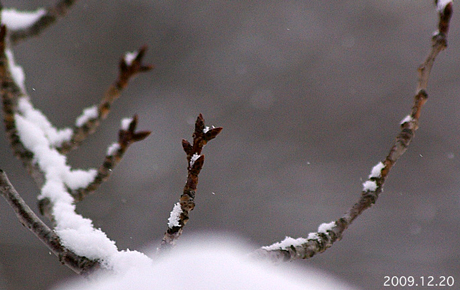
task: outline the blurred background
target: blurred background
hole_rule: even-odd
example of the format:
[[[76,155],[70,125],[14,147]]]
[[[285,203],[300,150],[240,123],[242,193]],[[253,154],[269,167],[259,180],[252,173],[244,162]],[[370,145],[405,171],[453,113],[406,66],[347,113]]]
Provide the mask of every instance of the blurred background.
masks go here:
[[[122,55],[145,44],[149,46],[145,62],[155,64],[155,70],[135,78],[114,106],[111,114],[100,129],[77,150],[69,154],[69,162],[76,168],[99,167],[108,146],[116,140],[120,119],[139,114],[139,130],[152,130],[148,139],[131,147],[109,181],[78,205],[78,212],[89,218],[123,249],[140,250],[159,243],[165,230],[169,213],[181,194],[185,180],[187,163],[181,145],[181,138],[191,139],[194,121],[200,112],[204,115],[207,125],[222,126],[224,131],[205,148],[206,161],[200,176],[195,208],[184,232],[184,238],[195,233],[223,232],[230,233],[258,247],[282,240],[286,236],[305,237],[322,223],[337,219],[359,199],[361,187],[372,167],[386,156],[399,129],[399,122],[410,112],[417,79],[416,69],[430,49],[430,37],[436,28],[437,17],[432,0],[276,1],[272,0],[196,1],[162,0],[80,0],[67,16],[42,34],[15,47],[16,60],[25,70],[27,88],[35,105],[58,127],[71,126],[83,108],[98,103],[106,89],[116,79],[118,62]],[[460,105],[458,101],[460,62],[460,22],[454,12],[449,39],[449,48],[436,59],[428,87],[429,101],[423,110],[420,127],[410,148],[393,169],[376,204],[357,219],[333,247],[309,260],[293,263],[317,267],[363,289],[383,289],[384,276],[453,276],[460,285],[459,241],[460,237]],[[28,231],[22,227],[6,202],[0,200],[0,289],[44,289],[73,274]],[[0,136],[0,167],[34,210],[38,189],[12,154],[2,128]],[[29,10],[55,4],[56,0],[3,0],[3,6]]]

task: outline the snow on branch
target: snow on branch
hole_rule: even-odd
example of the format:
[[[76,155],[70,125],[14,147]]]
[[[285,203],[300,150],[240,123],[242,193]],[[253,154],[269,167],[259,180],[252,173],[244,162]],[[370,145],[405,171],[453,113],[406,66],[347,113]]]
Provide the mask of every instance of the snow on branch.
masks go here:
[[[43,31],[54,23],[59,19],[64,17],[68,11],[78,0],[60,0],[53,6],[38,9],[35,11],[18,11],[14,9],[2,9],[2,24],[7,26],[9,30],[11,43],[15,44],[22,40],[38,35]]]
[[[2,23],[7,26],[9,30],[14,31],[26,29],[30,27],[46,14],[46,10],[42,8],[35,11],[19,11],[15,9],[2,9]]]
[[[132,118],[127,118],[122,120],[121,128],[119,131],[119,135],[118,142],[111,144],[107,150],[107,154],[102,164],[99,168],[95,177],[92,182],[85,187],[70,192],[75,201],[81,201],[87,195],[98,189],[100,185],[108,179],[115,168],[121,160],[128,147],[135,142],[142,141],[150,135],[151,131],[143,131],[137,132],[136,129],[138,121],[137,114]]]
[[[71,168],[62,149],[64,144],[71,142],[75,135],[75,130],[67,129],[60,130],[54,127],[44,114],[33,107],[24,85],[24,74],[21,67],[15,64],[13,54],[10,50],[6,25],[2,25],[0,32],[0,73],[4,120],[7,134],[16,156],[20,158],[40,188],[39,203],[40,211],[53,222],[53,235],[48,234],[44,236],[40,233],[49,231],[44,227],[37,233],[35,228],[41,221],[26,210],[21,209],[16,211],[21,221],[31,220],[32,226],[27,227],[37,235],[42,235],[43,241],[49,244],[58,244],[62,249],[52,251],[59,255],[60,259],[67,259],[67,253],[72,253],[76,261],[90,261],[86,263],[119,272],[130,265],[118,262],[123,261],[125,256],[130,256],[135,263],[148,264],[152,260],[141,253],[130,251],[119,251],[114,242],[108,238],[104,232],[95,228],[91,220],[76,213],[75,201],[80,200],[87,194],[93,191],[108,178],[110,172],[120,160],[127,148],[133,143],[144,139],[151,133],[146,131],[136,132],[137,119],[136,115],[119,131],[118,146],[117,150],[111,149],[104,163],[98,170],[94,169],[84,170]],[[147,71],[150,66],[141,65],[142,52],[129,65],[125,65],[119,73],[124,85],[120,87],[118,79],[97,110],[98,117],[107,115],[110,105],[120,92],[120,88],[125,87],[128,80],[139,71]],[[88,123],[94,121],[95,109],[86,109],[81,117],[77,118],[77,124],[86,129]],[[76,272],[84,272],[83,268]],[[126,69],[131,72],[126,74]],[[73,267],[71,262],[68,267]],[[145,52],[145,47],[141,50]]]
[[[98,263],[85,257],[80,256],[71,251],[63,246],[57,234],[52,230],[42,221],[35,214],[28,206],[17,192],[9,180],[4,172],[0,169],[0,193],[7,201],[13,209],[22,225],[23,225],[34,233],[40,241],[44,243],[52,253],[59,257],[60,261],[78,274],[88,274],[99,268]]]
[[[118,142],[109,146],[104,161],[97,171],[96,175],[91,182],[85,188],[81,187],[76,190],[72,190],[70,193],[73,197],[75,201],[81,201],[87,195],[96,191],[103,182],[107,181],[115,168],[120,162],[129,146],[135,142],[142,141],[150,135],[151,131],[143,131],[137,132],[136,130],[138,119],[137,115],[133,115],[135,117],[123,119],[121,128],[118,133]],[[126,126],[125,121],[129,122]]]
[[[115,100],[118,99],[122,91],[127,85],[129,80],[139,73],[146,72],[154,68],[152,65],[147,65],[143,64],[143,58],[148,47],[144,46],[138,50],[127,55],[132,55],[128,62],[126,55],[121,58],[119,65],[119,73],[117,78],[113,84],[108,88],[103,98],[98,106],[92,106],[83,110],[82,114],[76,119],[75,125],[72,136],[57,149],[61,152],[65,154],[78,147],[90,134],[94,133],[101,122],[103,120],[108,116],[112,105]]]
[[[187,169],[188,173],[186,183],[184,187],[183,193],[180,198],[178,203],[175,204],[168,221],[168,226],[161,243],[159,250],[163,250],[169,248],[174,245],[177,239],[181,236],[184,227],[188,221],[190,212],[195,208],[195,198],[198,181],[198,176],[204,164],[204,155],[201,154],[202,149],[209,141],[213,139],[222,131],[221,127],[217,127],[210,128],[205,126],[203,115],[199,114],[195,123],[195,129],[193,135],[193,145],[183,138],[182,145],[187,157],[188,165]]]
[[[431,69],[435,59],[439,53],[447,47],[447,35],[449,24],[453,9],[452,1],[446,1],[440,0],[435,2],[439,16],[438,30],[432,38],[432,46],[430,51],[424,62],[418,69],[419,76],[417,84],[416,94],[414,98],[414,104],[409,115],[404,118],[400,125],[401,129],[389,153],[385,159],[372,168],[371,173],[368,180],[363,183],[363,188],[359,200],[339,219],[330,223],[321,225],[317,232],[310,233],[307,238],[301,238],[295,239],[288,237],[283,241],[256,250],[251,256],[258,259],[266,259],[274,261],[289,261],[297,259],[305,259],[313,257],[315,254],[323,252],[333,245],[333,243],[341,239],[344,232],[355,219],[365,210],[369,208],[375,203],[383,189],[384,183],[392,167],[400,157],[404,154],[413,138],[417,129],[421,110],[428,97],[426,90]]]

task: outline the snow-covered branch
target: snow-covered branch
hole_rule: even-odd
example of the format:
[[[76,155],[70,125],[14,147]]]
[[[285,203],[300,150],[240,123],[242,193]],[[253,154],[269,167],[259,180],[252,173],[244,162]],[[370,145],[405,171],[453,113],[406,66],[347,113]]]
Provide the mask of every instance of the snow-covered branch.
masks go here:
[[[61,262],[79,274],[88,274],[99,268],[116,273],[126,273],[135,269],[151,269],[154,263],[150,257],[137,251],[119,250],[115,243],[100,229],[96,228],[91,220],[77,213],[76,204],[95,191],[107,180],[131,144],[143,140],[150,135],[150,131],[137,131],[138,115],[122,120],[117,141],[110,145],[100,167],[85,170],[72,168],[68,163],[66,154],[80,145],[100,124],[107,116],[114,102],[136,74],[151,70],[154,66],[142,64],[147,49],[146,45],[135,51],[126,53],[120,60],[118,76],[106,92],[99,104],[85,109],[76,119],[74,128],[57,129],[43,113],[34,107],[26,89],[24,72],[15,62],[11,46],[18,41],[38,34],[57,19],[65,15],[67,11],[77,0],[61,0],[56,6],[28,13],[2,9],[2,25],[0,31],[0,88],[6,132],[15,155],[22,161],[40,189],[38,197],[40,212],[52,221],[52,229],[48,226],[33,212],[16,191],[4,172],[0,169],[0,193],[14,210],[20,222],[40,239]],[[342,238],[344,232],[358,216],[377,201],[391,169],[408,148],[417,130],[422,108],[428,99],[427,86],[432,66],[439,53],[447,47],[447,37],[453,6],[450,0],[439,0],[435,2],[439,17],[438,29],[432,38],[432,48],[418,71],[417,86],[411,111],[400,123],[400,130],[387,156],[372,168],[367,180],[363,184],[358,201],[339,219],[321,224],[315,232],[311,232],[306,237],[295,238],[287,237],[282,241],[261,248],[251,254],[252,258],[269,260],[275,262],[309,258],[326,250]],[[174,204],[167,223],[167,227],[158,250],[165,252],[173,247],[182,234],[194,208],[199,176],[204,164],[203,148],[222,131],[222,127],[207,127],[201,113],[196,119],[192,142],[182,139],[182,147],[186,154],[187,166],[187,179],[179,200]]]
[[[29,229],[37,238],[47,246],[49,250],[59,258],[60,262],[67,266],[78,274],[88,274],[99,268],[98,262],[90,260],[85,257],[76,254],[63,246],[57,234],[46,225],[30,208],[21,197],[10,182],[5,173],[0,169],[0,193],[7,201],[13,209],[22,225]]]
[[[24,84],[25,76],[21,67],[15,64],[7,27],[11,19],[1,26],[0,35],[0,73],[4,120],[6,131],[15,155],[21,159],[40,189],[39,202],[40,211],[53,222],[53,231],[46,227],[44,223],[29,210],[18,195],[5,194],[4,197],[14,197],[15,209],[21,222],[32,224],[28,228],[50,247],[54,244],[58,249],[52,250],[62,259],[67,259],[67,253],[71,253],[72,261],[64,263],[80,274],[85,272],[88,265],[119,271],[126,266],[122,263],[116,262],[127,256],[142,264],[148,264],[151,260],[142,253],[129,251],[119,251],[115,245],[101,230],[94,227],[92,221],[76,213],[75,202],[94,190],[107,179],[111,171],[120,161],[124,153],[131,144],[147,137],[150,132],[146,131],[137,132],[136,128],[138,120],[137,116],[124,120],[116,145],[110,146],[103,165],[98,169],[81,170],[72,168],[67,163],[65,153],[80,143],[89,132],[95,129],[94,124],[107,116],[111,105],[131,78],[137,73],[147,71],[153,67],[141,64],[146,47],[142,47],[133,58],[123,57],[120,63],[120,73],[117,80],[111,87],[97,110],[87,109],[77,120],[76,129],[72,132],[71,128],[58,129],[54,127],[44,114],[33,106]],[[21,14],[13,14],[6,17],[14,18],[25,26],[33,21]],[[59,16],[73,1],[61,1],[57,8]],[[80,129],[86,132],[75,138]],[[72,141],[73,145],[63,146]],[[13,187],[7,184],[8,189]],[[6,175],[3,181],[6,183]],[[38,229],[34,225],[40,225]]]
[[[39,34],[58,20],[66,15],[71,7],[78,1],[76,0],[60,0],[53,6],[38,9],[30,12],[18,11],[15,9],[2,9],[2,23],[8,27],[10,35],[10,40],[13,45],[28,38],[39,35]]]
[[[315,254],[323,252],[333,245],[332,244],[342,238],[343,233],[356,218],[364,211],[369,208],[375,203],[383,189],[384,183],[391,169],[398,159],[404,154],[412,140],[418,127],[418,123],[422,108],[428,97],[426,90],[431,69],[435,59],[439,53],[447,47],[447,34],[452,13],[452,1],[444,1],[440,0],[436,2],[439,19],[438,29],[432,38],[432,47],[428,55],[422,65],[418,68],[419,75],[414,103],[410,114],[404,118],[400,124],[401,129],[387,157],[372,168],[371,173],[368,180],[363,183],[363,188],[359,200],[339,219],[330,223],[320,225],[317,232],[310,233],[307,238],[299,238],[295,239],[288,237],[282,242],[275,243],[270,246],[263,247],[254,252],[252,256],[259,259],[268,259],[274,261],[289,261],[297,259],[305,259],[313,257]]]

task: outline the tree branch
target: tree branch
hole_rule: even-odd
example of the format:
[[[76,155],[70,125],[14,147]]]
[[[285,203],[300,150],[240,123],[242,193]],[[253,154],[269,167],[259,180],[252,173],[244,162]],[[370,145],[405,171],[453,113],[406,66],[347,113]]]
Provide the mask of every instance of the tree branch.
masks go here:
[[[132,53],[128,53],[119,61],[119,74],[116,80],[108,89],[98,107],[94,106],[84,110],[82,115],[76,120],[76,127],[74,128],[72,136],[69,141],[63,143],[58,149],[59,152],[65,154],[76,148],[91,134],[95,132],[101,121],[108,117],[113,102],[118,99],[123,89],[127,86],[129,81],[135,76],[140,73],[149,71],[153,69],[153,65],[144,65],[142,62],[148,46],[144,46]]]
[[[15,115],[18,110],[18,102],[20,98],[26,97],[25,93],[21,85],[17,83],[12,74],[10,68],[10,62],[7,55],[6,34],[6,28],[3,24],[0,29],[0,75],[1,85],[0,92],[2,99],[3,116],[6,134],[13,150],[13,154],[22,161],[24,166],[37,184],[40,186],[44,183],[44,178],[37,165],[33,163],[33,153],[25,148],[24,144],[21,142],[17,128]]]
[[[92,193],[99,188],[99,186],[109,178],[115,168],[121,160],[128,147],[135,142],[142,141],[150,135],[151,131],[144,131],[136,132],[136,129],[138,120],[138,116],[134,115],[127,127],[123,127],[119,131],[119,137],[118,142],[111,145],[108,149],[107,154],[103,163],[99,168],[96,176],[93,181],[85,188],[80,189],[70,192],[76,202],[83,200],[85,196]]]
[[[170,216],[168,224],[168,228],[162,240],[159,250],[164,250],[174,246],[177,239],[181,236],[184,227],[188,221],[190,212],[195,208],[195,198],[198,181],[198,177],[204,163],[204,155],[200,155],[203,148],[209,141],[213,139],[221,132],[223,128],[219,127],[210,128],[205,126],[203,115],[200,114],[197,119],[195,125],[195,130],[193,134],[193,145],[183,138],[182,145],[187,157],[188,165],[187,169],[188,173],[186,183],[184,187],[183,193],[180,198],[178,203],[176,203]]]
[[[288,261],[298,259],[305,259],[313,257],[315,254],[323,252],[333,245],[333,243],[341,239],[344,232],[355,219],[365,210],[369,208],[375,203],[383,189],[384,183],[391,169],[398,159],[404,154],[413,138],[417,129],[421,110],[428,97],[426,89],[431,69],[435,59],[439,53],[447,47],[447,34],[452,13],[452,1],[435,1],[439,15],[439,29],[432,38],[432,47],[430,52],[422,65],[418,69],[419,76],[417,84],[417,88],[413,106],[411,112],[401,123],[401,130],[387,156],[383,161],[374,166],[368,180],[363,184],[363,188],[360,199],[338,220],[320,225],[317,232],[310,233],[307,238],[301,238],[295,239],[288,237],[283,241],[269,246],[260,248],[252,254],[253,257],[261,259],[268,259],[274,261]]]
[[[60,0],[56,5],[46,8],[45,13],[40,17],[32,24],[24,28],[17,30],[12,30],[10,36],[11,42],[14,46],[21,41],[38,35],[53,24],[58,20],[66,16],[69,10],[78,0]]]
[[[0,170],[0,193],[14,210],[21,224],[31,231],[39,240],[45,244],[52,253],[58,257],[62,264],[68,267],[76,273],[86,275],[91,273],[100,267],[99,262],[87,259],[86,257],[82,257],[67,249],[61,245],[60,240],[56,233],[47,226],[30,208],[21,197],[10,182],[6,174],[3,170]]]

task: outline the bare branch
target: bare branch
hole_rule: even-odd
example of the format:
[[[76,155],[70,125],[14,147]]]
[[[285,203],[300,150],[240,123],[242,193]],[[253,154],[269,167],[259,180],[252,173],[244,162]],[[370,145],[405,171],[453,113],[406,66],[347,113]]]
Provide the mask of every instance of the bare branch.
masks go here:
[[[61,0],[54,6],[48,7],[45,12],[36,22],[29,26],[25,28],[17,30],[11,31],[10,38],[13,45],[14,45],[25,39],[38,35],[61,18],[67,15],[69,10],[78,0]]]
[[[135,142],[142,141],[150,135],[151,131],[144,131],[136,132],[136,129],[138,120],[138,116],[134,115],[127,128],[123,128],[119,130],[119,138],[117,143],[112,144],[109,148],[103,164],[99,167],[98,172],[93,182],[92,182],[85,188],[79,189],[71,192],[71,195],[74,197],[75,201],[79,201],[83,200],[85,196],[92,193],[99,188],[99,186],[109,178],[114,168],[118,165],[129,146]]]
[[[305,259],[313,257],[315,254],[323,252],[333,245],[332,244],[342,238],[343,233],[354,220],[365,210],[369,208],[375,203],[383,189],[384,183],[392,167],[400,157],[404,154],[413,138],[417,129],[421,110],[428,97],[426,90],[430,72],[436,56],[447,47],[447,35],[450,19],[452,12],[452,2],[448,2],[445,6],[441,7],[438,6],[439,18],[439,30],[432,38],[432,48],[425,61],[418,69],[419,75],[416,94],[414,98],[414,104],[410,113],[401,123],[401,131],[397,136],[393,146],[384,161],[378,163],[372,170],[368,180],[363,185],[363,189],[360,199],[339,219],[330,223],[320,225],[317,232],[310,233],[307,238],[292,239],[287,237],[284,241],[265,247],[260,248],[252,254],[253,257],[261,259],[268,259],[274,261],[288,261],[296,259]],[[438,5],[438,1],[434,2]]]
[[[206,127],[205,125],[203,116],[200,114],[197,119],[195,125],[195,130],[193,134],[193,145],[186,140],[182,140],[183,148],[187,156],[188,165],[187,169],[188,171],[187,180],[183,192],[177,204],[175,205],[173,210],[169,219],[168,228],[162,240],[159,250],[164,250],[173,246],[178,238],[181,236],[184,227],[188,221],[190,212],[195,208],[195,202],[194,200],[198,183],[198,177],[204,163],[204,155],[200,155],[203,148],[209,141],[213,139],[222,131],[222,127],[212,128]]]
[[[15,212],[21,224],[31,231],[37,238],[47,246],[50,251],[60,259],[61,263],[72,269],[76,273],[86,275],[91,273],[100,267],[99,263],[77,255],[73,252],[67,249],[61,245],[60,240],[56,233],[47,226],[30,208],[21,197],[10,182],[6,174],[0,169],[0,192]]]
[[[129,53],[121,58],[119,66],[119,74],[115,82],[108,89],[98,107],[95,106],[85,109],[82,115],[76,120],[76,126],[73,131],[73,135],[69,141],[63,143],[58,149],[61,153],[65,154],[76,148],[91,134],[95,132],[101,121],[107,117],[114,101],[119,98],[122,91],[127,85],[130,79],[139,73],[146,72],[154,68],[152,65],[143,65],[142,60],[148,47],[144,46],[133,53]],[[134,55],[133,59],[128,58]]]

